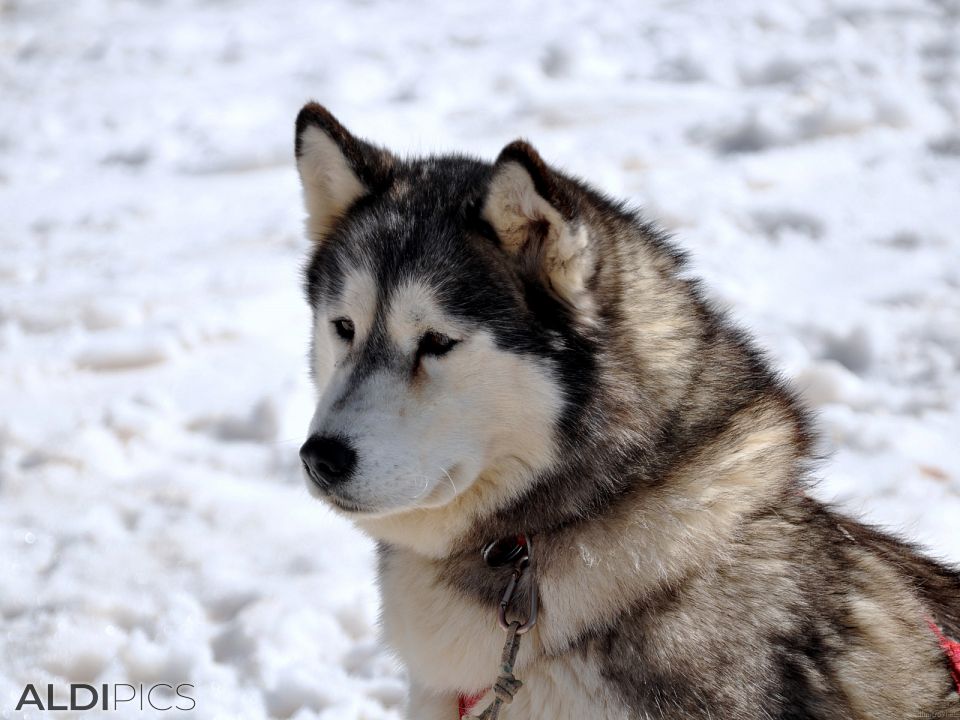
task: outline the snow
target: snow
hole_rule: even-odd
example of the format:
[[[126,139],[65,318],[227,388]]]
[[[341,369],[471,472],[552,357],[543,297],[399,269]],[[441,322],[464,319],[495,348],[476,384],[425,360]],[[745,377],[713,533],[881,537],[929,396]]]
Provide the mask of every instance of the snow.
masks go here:
[[[641,206],[675,232],[713,296],[753,332],[819,411],[824,455],[817,493],[876,523],[907,532],[940,556],[960,562],[960,315],[960,7],[953,1],[848,0],[606,3],[514,4],[509,11],[483,3],[284,2],[0,0],[0,543],[0,716],[39,719],[43,713],[12,710],[25,684],[191,682],[203,718],[395,719],[401,716],[405,684],[396,664],[378,645],[372,544],[306,496],[296,459],[312,402],[304,359],[309,318],[298,285],[306,244],[292,154],[292,117],[309,97],[323,101],[351,128],[400,152],[465,151],[491,157],[517,135],[531,139],[546,158]],[[151,717],[137,708],[83,717]]]

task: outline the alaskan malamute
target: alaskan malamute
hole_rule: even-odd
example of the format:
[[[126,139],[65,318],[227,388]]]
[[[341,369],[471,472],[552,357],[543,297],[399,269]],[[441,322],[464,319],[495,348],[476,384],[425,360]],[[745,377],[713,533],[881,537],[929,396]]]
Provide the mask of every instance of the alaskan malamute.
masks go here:
[[[960,716],[960,604],[960,575],[904,543],[832,510],[805,493],[813,442],[808,414],[747,337],[714,308],[683,273],[683,257],[658,230],[626,206],[547,165],[527,142],[511,142],[492,163],[457,155],[403,159],[351,135],[327,110],[311,102],[296,120],[296,159],[304,191],[312,250],[304,281],[313,315],[311,369],[320,396],[301,455],[309,489],[378,541],[385,640],[404,662],[410,678],[409,719],[440,720],[499,714],[502,720],[853,718],[868,720]],[[516,661],[500,656],[520,642]]]

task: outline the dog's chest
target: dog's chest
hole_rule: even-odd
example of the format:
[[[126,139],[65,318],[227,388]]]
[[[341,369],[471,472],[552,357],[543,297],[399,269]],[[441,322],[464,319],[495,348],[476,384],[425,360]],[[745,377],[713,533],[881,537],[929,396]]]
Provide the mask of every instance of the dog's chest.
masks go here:
[[[477,713],[493,699],[491,688],[500,670],[500,658],[506,634],[498,625],[495,606],[485,606],[445,582],[434,565],[418,556],[400,551],[391,551],[381,556],[380,575],[384,639],[401,657],[414,683],[435,693],[455,698],[457,694],[471,695],[488,690],[476,709]],[[511,704],[503,707],[502,720],[548,717],[558,720],[581,720],[587,716],[596,720],[626,720],[627,711],[603,677],[596,657],[587,649],[547,658],[543,656],[537,627],[522,639],[514,670],[523,685]],[[449,720],[455,720],[455,710]]]
[[[522,678],[524,683],[510,704],[504,706],[499,720],[528,720],[532,718],[549,718],[555,720],[654,720],[647,715],[632,713],[616,695],[601,675],[599,667],[592,657],[576,654],[569,654],[544,663],[540,663],[524,672]],[[485,702],[492,699],[492,693],[488,693]]]
[[[379,576],[383,608],[382,621],[385,641],[395,650],[404,662],[413,680],[440,691],[476,692],[489,687],[496,677],[505,636],[497,622],[496,609],[485,606],[444,582],[431,563],[411,553],[391,550],[382,557]],[[527,654],[521,644],[518,666]]]

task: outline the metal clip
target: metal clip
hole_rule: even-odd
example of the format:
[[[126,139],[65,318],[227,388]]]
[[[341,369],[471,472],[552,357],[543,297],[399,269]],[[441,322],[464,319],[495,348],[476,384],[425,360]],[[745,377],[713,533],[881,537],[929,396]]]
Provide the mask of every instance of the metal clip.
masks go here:
[[[506,614],[518,585],[520,581],[530,568],[533,560],[533,551],[532,544],[528,538],[523,538],[523,544],[526,551],[516,558],[512,575],[499,604],[498,617],[499,626],[506,631],[510,629],[510,624],[507,620]],[[538,594],[535,582],[530,582],[530,597],[529,610],[526,620],[518,628],[516,632],[519,635],[525,634],[536,624],[538,611]]]

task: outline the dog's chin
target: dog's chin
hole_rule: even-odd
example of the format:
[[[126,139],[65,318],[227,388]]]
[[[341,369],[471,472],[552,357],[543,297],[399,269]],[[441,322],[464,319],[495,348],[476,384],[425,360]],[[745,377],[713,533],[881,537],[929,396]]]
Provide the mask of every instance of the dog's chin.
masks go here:
[[[459,493],[453,479],[457,474],[458,466],[454,466],[451,470],[445,473],[442,480],[438,480],[434,487],[428,492],[406,502],[388,506],[360,502],[342,492],[329,488],[324,488],[318,485],[308,476],[303,476],[309,494],[329,506],[337,513],[353,519],[367,518],[372,519],[385,518],[415,511],[441,507],[451,503]]]
[[[320,488],[310,477],[305,477],[305,483],[308,493],[314,498],[322,502],[340,514],[351,517],[377,515],[378,510],[364,505],[350,498],[345,497],[328,489]]]
[[[308,493],[314,498],[322,502],[338,514],[354,520],[364,518],[375,519],[398,514],[418,508],[416,504],[387,507],[362,503],[341,493],[319,487],[307,477],[306,482]]]
[[[368,508],[354,501],[343,498],[335,494],[330,494],[324,498],[326,502],[339,512],[352,516],[363,515],[375,515],[379,513],[374,509]]]

